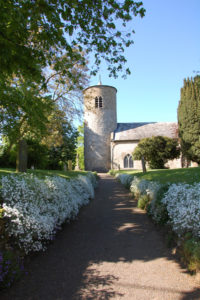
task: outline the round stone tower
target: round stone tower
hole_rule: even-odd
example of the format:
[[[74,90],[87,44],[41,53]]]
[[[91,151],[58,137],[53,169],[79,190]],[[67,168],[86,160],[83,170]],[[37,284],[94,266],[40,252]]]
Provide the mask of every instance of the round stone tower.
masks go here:
[[[84,93],[84,149],[85,169],[87,170],[101,172],[107,172],[111,167],[111,156],[110,151],[111,133],[115,130],[117,126],[116,103],[116,97],[117,89],[111,86],[103,85],[101,83],[98,85],[92,86],[85,89],[83,93]]]

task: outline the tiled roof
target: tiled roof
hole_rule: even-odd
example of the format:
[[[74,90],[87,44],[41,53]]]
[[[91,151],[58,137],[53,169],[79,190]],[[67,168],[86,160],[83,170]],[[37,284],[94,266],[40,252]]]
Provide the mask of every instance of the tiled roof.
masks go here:
[[[166,136],[172,138],[177,138],[178,136],[178,127],[177,123],[167,122],[150,122],[146,123],[142,122],[144,123],[118,123],[117,126],[116,130],[114,132],[113,139],[116,141],[120,140],[124,141],[133,140],[140,140],[144,138],[161,135],[159,136]]]

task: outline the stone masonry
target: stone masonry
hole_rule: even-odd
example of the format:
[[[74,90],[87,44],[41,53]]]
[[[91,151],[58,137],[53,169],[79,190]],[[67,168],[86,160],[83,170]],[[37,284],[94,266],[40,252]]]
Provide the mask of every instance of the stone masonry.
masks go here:
[[[117,126],[116,105],[116,95],[117,91],[115,87],[104,85],[98,85],[89,87],[84,90],[84,147],[85,165],[85,169],[88,170],[102,172],[107,172],[111,167],[110,139],[111,133],[115,130]],[[96,102],[101,98],[102,103],[102,107],[96,107]]]

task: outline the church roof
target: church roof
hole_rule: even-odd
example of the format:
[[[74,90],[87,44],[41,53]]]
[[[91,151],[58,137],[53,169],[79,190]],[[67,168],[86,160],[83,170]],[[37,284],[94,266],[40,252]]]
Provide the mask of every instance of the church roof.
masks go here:
[[[143,123],[145,122],[141,123],[118,123],[117,126],[116,130],[114,131],[113,140],[116,141],[140,140],[143,138],[147,138],[160,135],[161,136],[166,136],[172,138],[177,138],[178,136],[178,127],[177,123],[173,122],[149,122]]]

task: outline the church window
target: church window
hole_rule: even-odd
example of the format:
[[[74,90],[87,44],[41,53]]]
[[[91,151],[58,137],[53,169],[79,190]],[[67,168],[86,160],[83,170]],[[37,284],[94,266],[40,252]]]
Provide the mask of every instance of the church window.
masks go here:
[[[126,155],[124,158],[124,168],[128,168],[128,157]]]
[[[102,108],[103,104],[102,97],[99,97],[99,107]]]
[[[127,154],[124,158],[124,168],[131,169],[129,168],[133,168],[133,160],[131,155],[129,154]]]
[[[96,97],[95,100],[95,108],[98,108],[98,97]]]
[[[102,108],[103,106],[103,100],[101,96],[99,97],[95,97],[95,108]]]

